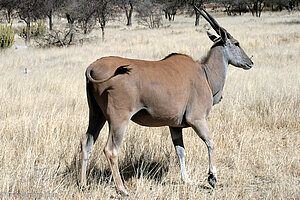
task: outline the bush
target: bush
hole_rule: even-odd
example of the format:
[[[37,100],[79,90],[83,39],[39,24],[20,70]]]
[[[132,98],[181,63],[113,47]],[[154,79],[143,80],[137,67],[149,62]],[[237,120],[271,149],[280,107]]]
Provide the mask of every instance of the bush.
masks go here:
[[[139,3],[136,8],[136,12],[137,12],[136,16],[138,23],[138,24],[151,28],[160,28],[158,27],[162,26],[162,10],[159,4],[154,3],[154,1],[152,0],[144,0]]]
[[[8,48],[12,46],[14,42],[14,29],[12,28],[12,24],[8,25],[7,24],[5,25],[0,25],[0,48]]]
[[[57,29],[59,30],[54,30],[54,29],[50,31],[50,30],[46,32],[46,33],[39,37],[36,37],[35,40],[40,47],[46,47],[55,46],[62,47],[66,47],[79,41],[78,40],[75,36],[78,32],[78,30],[72,26],[66,26],[68,27]]]
[[[46,29],[46,25],[41,21],[37,21],[39,22],[32,23],[30,26],[31,37],[36,37],[45,33]],[[24,27],[19,31],[18,35],[23,38],[26,38],[26,27]]]

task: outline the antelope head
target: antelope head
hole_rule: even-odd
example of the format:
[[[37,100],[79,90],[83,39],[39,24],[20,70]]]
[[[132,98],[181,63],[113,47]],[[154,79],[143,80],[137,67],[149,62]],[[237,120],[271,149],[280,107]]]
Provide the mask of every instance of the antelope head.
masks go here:
[[[240,46],[238,41],[229,34],[224,28],[220,26],[214,18],[202,8],[198,9],[200,8],[195,7],[200,13],[210,24],[219,36],[219,37],[216,36],[207,31],[207,34],[210,39],[215,43],[213,44],[212,48],[216,46],[223,46],[224,48],[225,54],[228,60],[228,63],[231,64],[236,67],[242,68],[247,70],[248,69],[252,68],[253,64],[253,62],[252,61]]]

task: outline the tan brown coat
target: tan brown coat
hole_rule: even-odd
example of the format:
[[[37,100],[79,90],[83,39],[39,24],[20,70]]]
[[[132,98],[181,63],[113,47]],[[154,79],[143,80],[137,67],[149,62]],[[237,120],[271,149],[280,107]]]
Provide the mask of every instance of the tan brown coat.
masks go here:
[[[182,128],[192,127],[197,134],[205,143],[208,149],[209,161],[209,174],[208,181],[211,186],[215,188],[217,175],[213,157],[214,145],[206,123],[206,118],[214,104],[218,103],[221,99],[229,64],[245,69],[250,69],[254,64],[239,45],[238,41],[231,36],[224,28],[220,27],[217,23],[205,10],[201,9],[200,13],[213,27],[220,37],[208,33],[209,37],[214,43],[205,60],[201,63],[195,61],[188,56],[180,54],[172,54],[159,61],[148,61],[122,58],[118,57],[106,57],[99,59],[90,65],[86,71],[87,83],[87,94],[89,106],[89,126],[85,137],[82,141],[81,186],[86,184],[86,167],[94,143],[98,137],[100,131],[107,120],[109,127],[109,136],[104,151],[111,168],[117,191],[125,195],[128,194],[121,179],[118,167],[118,153],[128,124],[131,120],[141,125],[153,127],[162,126],[169,126],[172,140],[177,154],[179,158],[182,178],[186,182],[191,182],[186,172],[185,165],[185,151],[182,136]]]

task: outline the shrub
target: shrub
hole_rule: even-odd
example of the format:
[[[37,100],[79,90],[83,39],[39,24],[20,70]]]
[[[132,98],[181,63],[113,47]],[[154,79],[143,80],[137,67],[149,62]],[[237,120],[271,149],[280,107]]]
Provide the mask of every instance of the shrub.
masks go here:
[[[5,25],[0,25],[0,48],[8,48],[12,46],[14,42],[14,29],[12,28],[12,24],[8,25],[7,24]]]
[[[144,0],[139,3],[136,8],[136,12],[137,12],[136,16],[138,23],[139,24],[152,29],[153,28],[160,28],[158,27],[162,26],[162,13],[160,5],[155,3],[153,0]]]
[[[37,21],[39,22],[35,22],[30,25],[31,38],[32,37],[34,37],[44,34],[46,30],[46,25],[41,21]],[[23,38],[26,38],[26,27],[24,27],[19,31],[18,35]]]

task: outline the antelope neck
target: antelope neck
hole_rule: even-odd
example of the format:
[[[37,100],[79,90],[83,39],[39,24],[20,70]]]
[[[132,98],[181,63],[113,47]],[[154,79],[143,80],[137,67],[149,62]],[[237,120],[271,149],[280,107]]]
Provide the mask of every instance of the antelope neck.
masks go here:
[[[206,62],[202,65],[207,81],[212,92],[213,100],[213,105],[217,104],[221,99],[226,77],[228,65],[228,61],[225,57],[223,52],[218,49],[212,48],[209,57]]]

